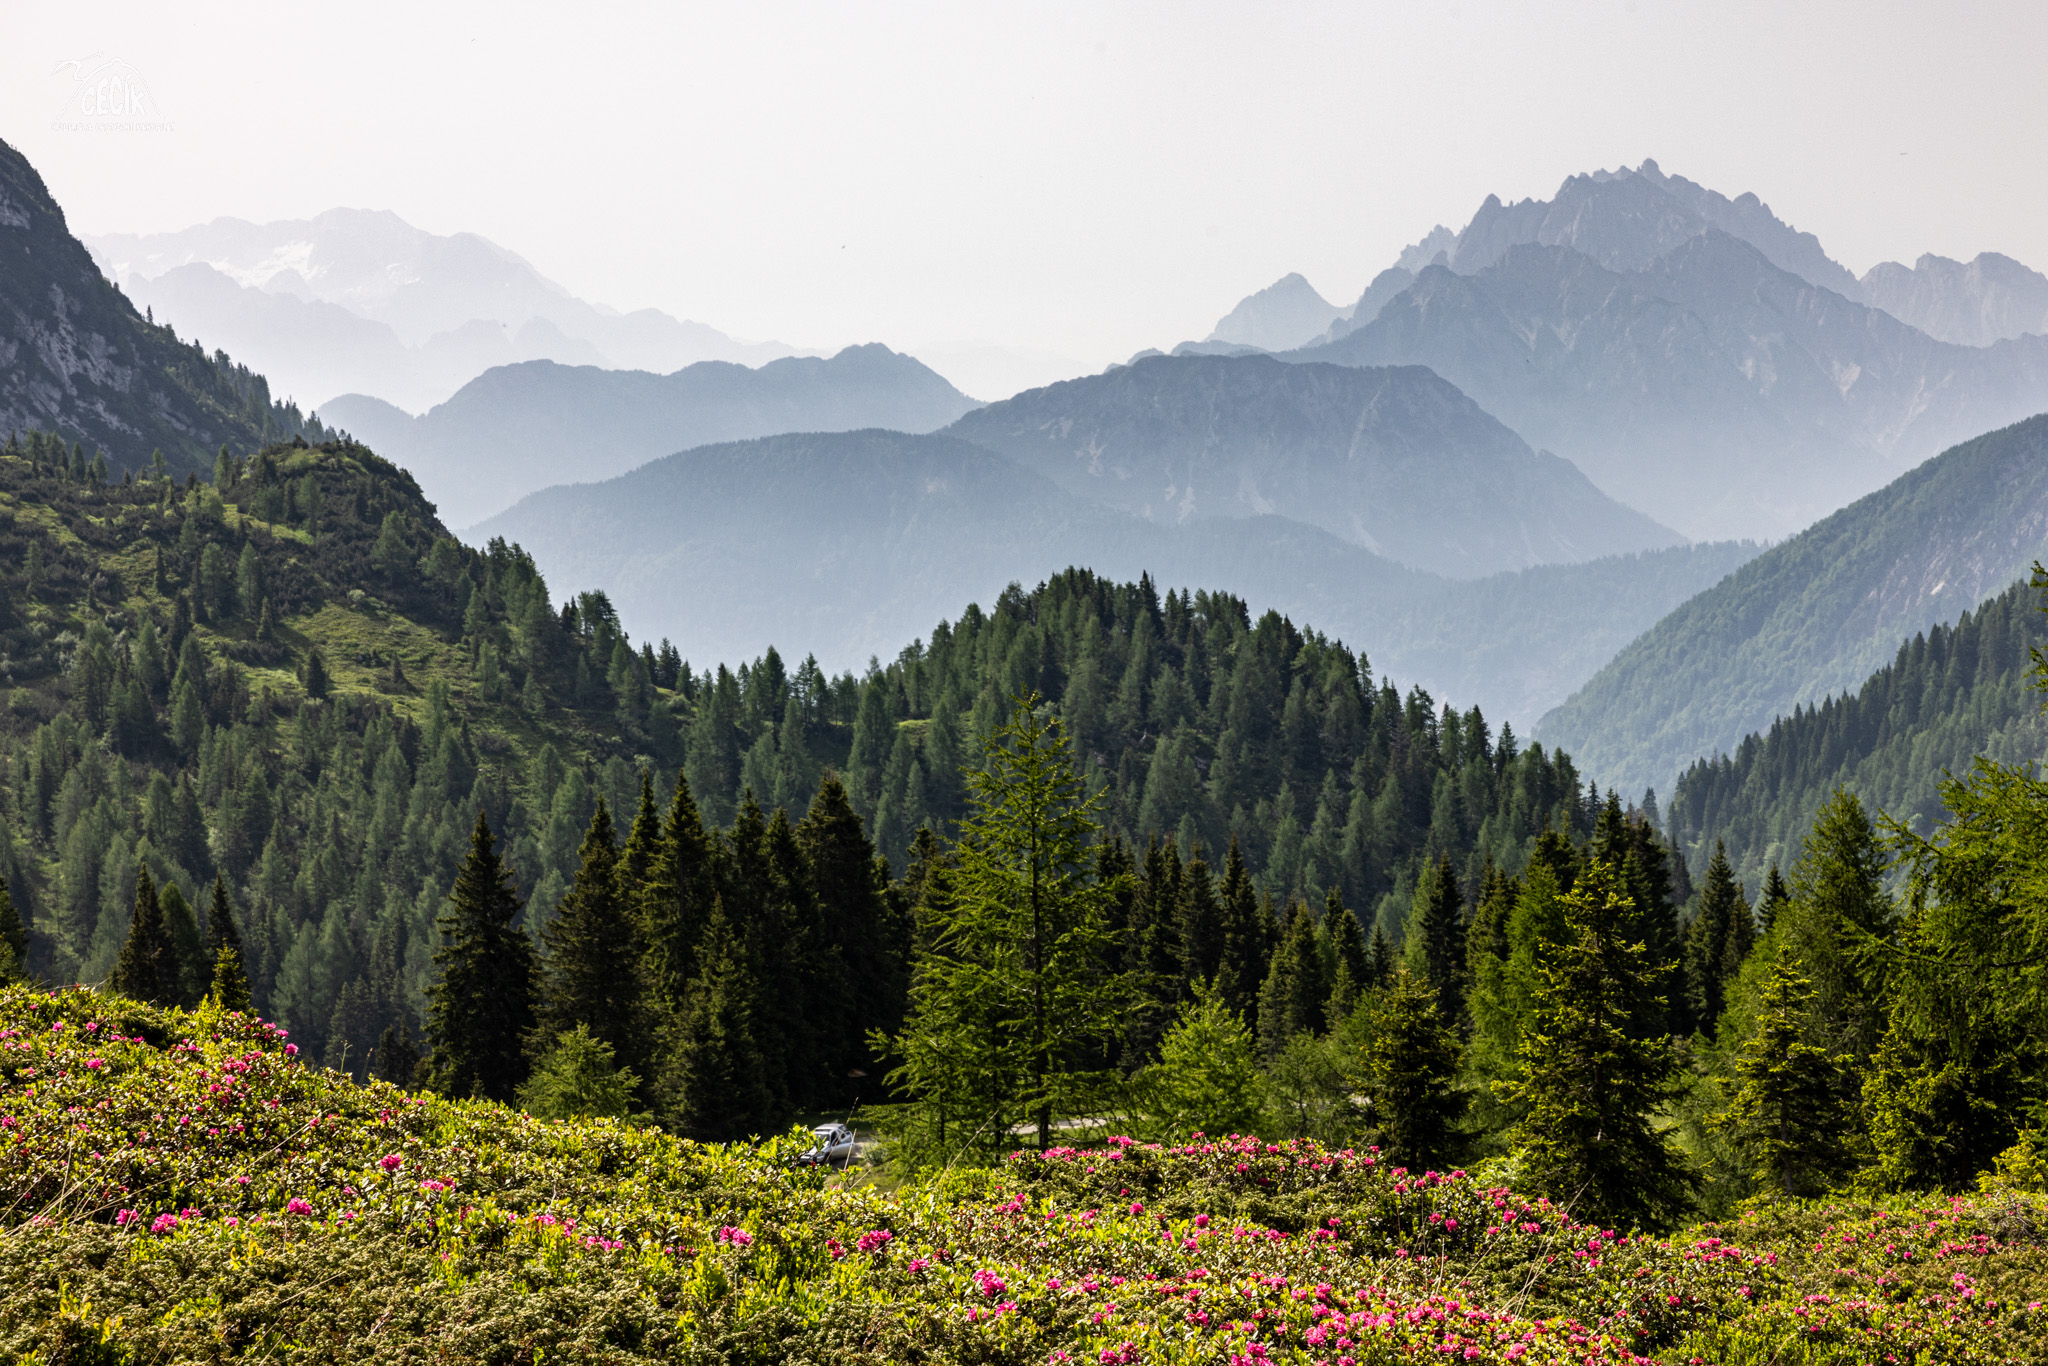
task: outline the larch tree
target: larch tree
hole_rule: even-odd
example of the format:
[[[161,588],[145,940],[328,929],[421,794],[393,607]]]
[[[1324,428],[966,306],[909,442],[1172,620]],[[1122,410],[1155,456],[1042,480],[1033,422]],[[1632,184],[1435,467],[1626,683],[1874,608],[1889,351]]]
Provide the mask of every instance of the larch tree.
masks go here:
[[[889,1078],[916,1106],[939,1108],[956,1138],[1002,1146],[1019,1120],[1034,1128],[1040,1149],[1049,1148],[1059,1119],[1092,1109],[1110,1081],[1103,1062],[1135,995],[1129,977],[1108,971],[1112,935],[1107,914],[1112,891],[1093,879],[1094,800],[1086,798],[1061,722],[1041,716],[1035,694],[1018,698],[1010,720],[985,739],[985,766],[971,775],[970,809],[963,823],[948,898],[936,911],[931,947],[915,965],[909,1018],[889,1048],[902,1061]]]

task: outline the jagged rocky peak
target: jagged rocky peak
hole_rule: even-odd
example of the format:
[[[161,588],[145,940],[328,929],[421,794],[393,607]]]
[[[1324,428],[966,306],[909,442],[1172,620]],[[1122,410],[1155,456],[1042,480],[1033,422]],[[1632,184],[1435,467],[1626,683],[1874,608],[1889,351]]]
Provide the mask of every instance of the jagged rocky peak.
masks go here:
[[[1639,167],[1597,171],[1568,177],[1550,201],[1527,199],[1509,205],[1490,195],[1455,241],[1448,263],[1458,272],[1471,274],[1496,262],[1510,247],[1531,243],[1566,246],[1615,271],[1638,271],[1693,238],[1715,229],[1747,242],[1779,268],[1852,299],[1862,297],[1854,274],[1828,257],[1816,237],[1784,222],[1754,193],[1746,192],[1732,199],[1686,178],[1667,174],[1648,158]]]
[[[1888,260],[1872,268],[1860,280],[1865,301],[1938,339],[1968,346],[1984,346],[2023,335],[2048,333],[2048,277],[2003,254],[1985,252],[1966,262],[1931,254],[1922,255],[1912,267]]]

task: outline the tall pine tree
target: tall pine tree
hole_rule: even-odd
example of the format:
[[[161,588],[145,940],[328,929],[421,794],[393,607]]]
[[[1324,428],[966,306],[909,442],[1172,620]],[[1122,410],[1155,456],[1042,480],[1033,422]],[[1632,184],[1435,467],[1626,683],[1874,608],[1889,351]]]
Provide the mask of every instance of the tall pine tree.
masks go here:
[[[1463,1146],[1457,1125],[1465,1109],[1465,1097],[1455,1084],[1461,1057],[1459,1042],[1442,1017],[1435,990],[1406,970],[1396,972],[1388,988],[1375,1000],[1363,1067],[1379,1135],[1377,1141],[1388,1160],[1412,1168],[1449,1167]]]
[[[610,1047],[620,1067],[643,1069],[649,1056],[642,973],[643,954],[608,808],[601,795],[579,852],[581,865],[554,918],[543,931],[546,954],[542,969],[538,1017],[540,1048],[551,1048],[554,1037],[585,1024],[593,1036]]]
[[[1796,958],[1780,953],[1760,994],[1755,1029],[1741,1050],[1736,1066],[1738,1085],[1722,1124],[1730,1131],[1752,1181],[1785,1197],[1816,1195],[1850,1166],[1851,1150],[1847,1142],[1853,1117],[1844,1072],[1825,1049],[1814,1046],[1807,1038],[1815,992]]]
[[[437,922],[443,941],[433,958],[439,974],[429,990],[429,1028],[433,1050],[432,1085],[443,1095],[511,1102],[528,1071],[523,1043],[535,1024],[533,946],[517,923],[522,901],[497,852],[495,838],[480,809],[473,832],[472,842]]]
[[[182,990],[182,972],[174,944],[165,928],[160,901],[154,883],[146,868],[138,868],[134,907],[128,932],[108,983],[113,989],[136,1000],[156,1005],[176,1005]]]
[[[1660,978],[1636,929],[1636,910],[1610,865],[1593,858],[1579,874],[1572,890],[1562,897],[1566,937],[1539,971],[1534,1012],[1521,1035],[1521,1075],[1500,1085],[1509,1100],[1526,1106],[1526,1114],[1509,1137],[1521,1149],[1525,1178],[1533,1190],[1551,1197],[1582,1222],[1647,1227],[1668,1223],[1686,1209],[1695,1178],[1655,1124],[1655,1114],[1673,1094],[1680,1066],[1665,1037],[1642,1038],[1642,1019],[1663,1009]]]

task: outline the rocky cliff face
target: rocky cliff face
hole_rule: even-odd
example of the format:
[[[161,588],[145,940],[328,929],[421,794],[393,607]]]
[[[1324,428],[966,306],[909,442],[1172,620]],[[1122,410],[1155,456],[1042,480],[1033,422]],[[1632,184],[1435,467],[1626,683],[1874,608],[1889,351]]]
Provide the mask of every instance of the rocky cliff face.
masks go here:
[[[1921,256],[1912,268],[1893,262],[1881,263],[1863,276],[1860,286],[1865,301],[1940,340],[1977,348],[2029,334],[2048,333],[2048,277],[2010,258],[1994,253],[1983,253],[1967,263],[1929,254]]]
[[[214,449],[225,442],[242,449],[305,429],[297,415],[273,408],[263,379],[179,341],[168,329],[148,322],[102,275],[25,157],[0,141],[0,441],[6,432],[40,428],[97,448],[115,470],[144,467],[158,448],[178,469],[211,467]]]

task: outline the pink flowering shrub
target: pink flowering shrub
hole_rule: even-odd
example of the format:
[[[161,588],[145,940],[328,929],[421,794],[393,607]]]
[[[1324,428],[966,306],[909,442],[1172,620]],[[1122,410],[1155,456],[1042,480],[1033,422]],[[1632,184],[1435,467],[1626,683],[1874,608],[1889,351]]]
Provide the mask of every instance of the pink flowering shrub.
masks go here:
[[[395,1359],[988,1363],[993,1366],[1465,1363],[1960,1363],[2040,1359],[2048,1334],[2048,1198],[2013,1195],[1777,1209],[1662,1239],[1577,1224],[1562,1210],[1457,1173],[1404,1173],[1367,1152],[1230,1137],[1164,1148],[1126,1140],[1020,1156],[995,1170],[952,1171],[886,1195],[792,1163],[809,1136],[797,1133],[756,1148],[701,1145],[607,1121],[540,1123],[507,1108],[407,1094],[291,1061],[281,1031],[248,1018],[149,1010],[96,994],[0,989],[0,1284],[0,1358],[67,1359],[49,1344],[116,1342],[130,1360],[274,1359],[280,1343],[357,1344]]]

